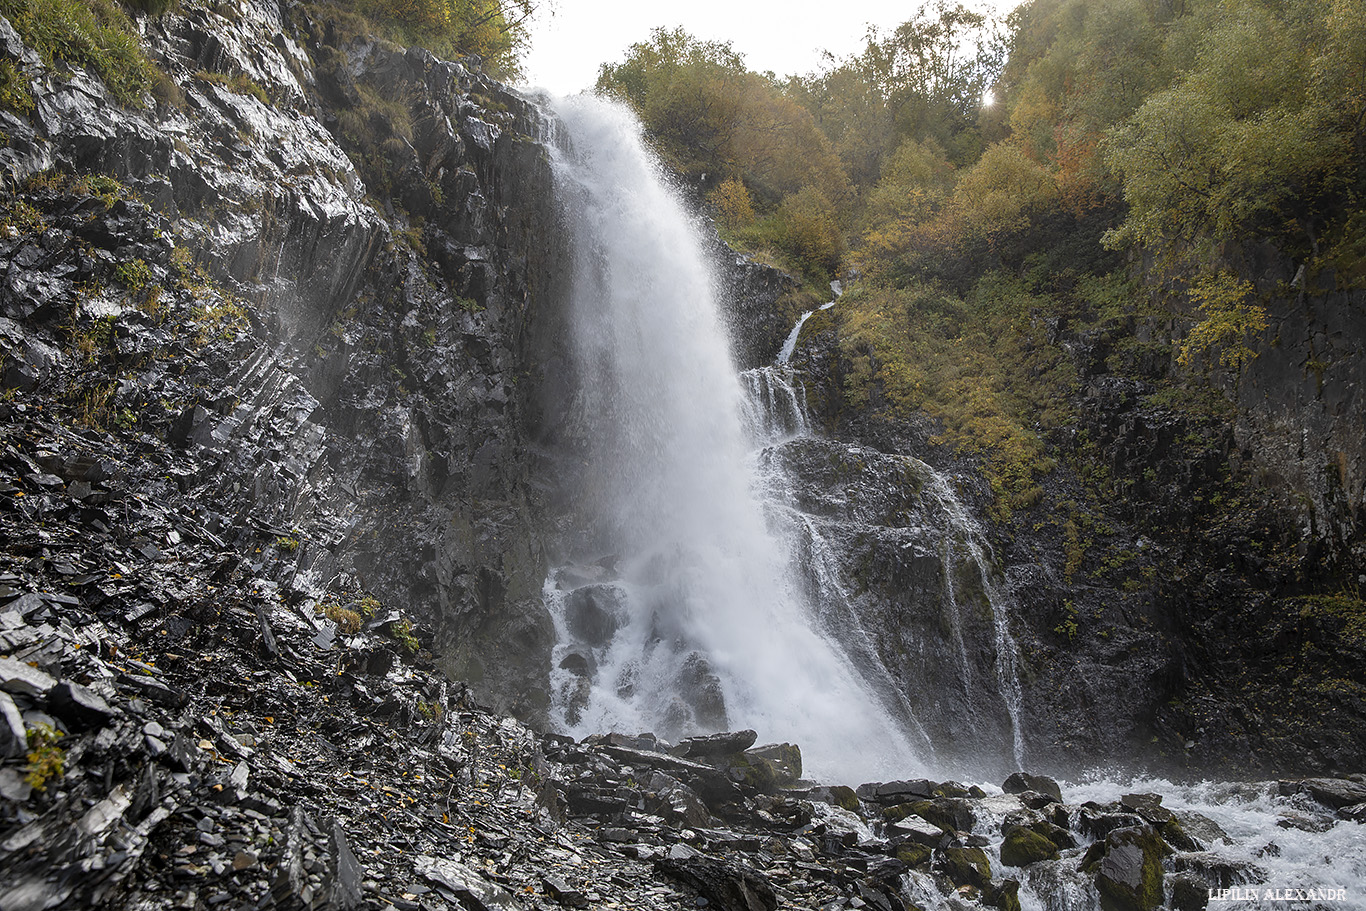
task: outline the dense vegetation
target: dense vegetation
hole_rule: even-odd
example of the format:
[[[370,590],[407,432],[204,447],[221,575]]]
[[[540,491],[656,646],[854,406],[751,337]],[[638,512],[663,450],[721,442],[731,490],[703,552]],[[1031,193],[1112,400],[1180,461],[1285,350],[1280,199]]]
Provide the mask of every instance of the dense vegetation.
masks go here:
[[[1049,326],[1113,327],[1160,307],[1185,327],[1173,356],[1195,381],[1210,367],[1236,371],[1255,355],[1267,297],[1310,287],[1365,285],[1366,21],[1356,0],[1031,0],[1001,24],[960,4],[938,0],[889,34],[871,33],[864,51],[814,74],[783,80],[748,72],[735,49],[662,30],[601,71],[599,87],[631,102],[661,150],[712,206],[728,239],[771,256],[814,281],[845,273],[861,276],[842,307],[841,340],[848,362],[845,404],[901,412],[918,409],[941,419],[946,440],[986,457],[1000,518],[1039,499],[1035,476],[1053,466],[1042,437],[1070,419],[1066,401],[1076,382]]]
[[[46,63],[85,67],[101,79],[120,102],[140,107],[149,89],[157,101],[177,101],[175,88],[160,69],[147,57],[129,15],[159,15],[174,7],[176,0],[0,0],[0,11],[27,44],[42,55]],[[535,0],[325,0],[315,5],[321,17],[359,37],[383,36],[399,44],[422,46],[450,59],[478,54],[490,75],[509,80],[520,74],[520,58],[527,41],[526,24],[538,7]],[[11,60],[0,60],[0,107],[25,114],[31,109],[33,100],[26,80]],[[219,3],[214,9],[232,16],[230,3]]]
[[[533,0],[330,0],[339,8],[360,14],[378,26],[377,30],[399,44],[422,46],[443,57],[456,58],[472,54],[480,56],[489,72],[498,78],[511,79],[520,75],[520,57],[527,40],[526,25],[538,6]]]

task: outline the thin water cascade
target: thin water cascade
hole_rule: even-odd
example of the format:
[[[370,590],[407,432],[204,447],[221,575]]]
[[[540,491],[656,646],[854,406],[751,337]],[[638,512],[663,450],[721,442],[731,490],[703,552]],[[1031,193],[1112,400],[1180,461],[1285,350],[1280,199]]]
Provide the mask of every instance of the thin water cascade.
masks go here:
[[[824,440],[825,456],[856,467],[879,461],[901,466],[902,478],[893,470],[872,486],[901,487],[908,471],[920,488],[915,509],[924,525],[898,547],[925,546],[938,556],[938,601],[930,605],[940,618],[936,628],[917,643],[924,652],[918,664],[935,666],[932,692],[922,692],[916,706],[905,695],[906,677],[897,682],[887,668],[891,656],[880,655],[860,615],[877,612],[857,597],[841,579],[841,569],[860,562],[847,554],[838,557],[829,535],[848,539],[872,533],[896,535],[895,529],[879,528],[872,521],[860,532],[858,523],[818,520],[798,507],[797,475],[809,444],[790,446],[760,461],[770,524],[791,543],[790,553],[802,555],[792,572],[805,574],[817,617],[883,697],[886,707],[922,740],[921,755],[933,756],[935,751],[925,725],[950,689],[958,693],[952,713],[979,742],[973,752],[991,754],[992,732],[998,729],[1010,741],[997,759],[1026,768],[1018,649],[1008,626],[1014,607],[1009,589],[998,578],[984,531],[958,496],[949,479],[917,458],[866,452],[863,448]],[[836,305],[843,290],[839,282],[830,283],[835,299],[799,317],[771,371],[785,371],[804,324],[813,314]],[[806,434],[765,434],[775,421],[754,418],[756,437],[775,447]],[[751,409],[762,416],[772,397],[757,389]],[[990,619],[990,631],[965,630],[985,613]],[[824,480],[821,496],[829,496],[830,481]],[[990,656],[985,674],[981,667],[983,653]],[[939,639],[939,649],[930,649],[927,639]],[[979,764],[974,771],[985,772],[989,765]]]
[[[743,423],[749,431],[754,445],[768,445],[789,438],[805,435],[809,430],[806,414],[806,399],[804,387],[796,381],[792,368],[775,365],[744,370],[740,375],[744,393],[741,407]]]
[[[841,282],[836,280],[829,283],[835,298],[819,307],[803,313],[799,318],[781,347],[776,363],[780,366],[786,366],[794,352],[802,329],[807,320],[816,313],[832,308],[838,301],[843,292]]]
[[[627,111],[597,98],[581,96],[554,104],[566,136],[552,157],[567,222],[577,249],[572,297],[578,422],[585,455],[578,485],[576,553],[547,580],[544,595],[559,634],[552,675],[552,712],[567,731],[578,734],[609,730],[652,731],[670,739],[727,727],[753,727],[766,739],[799,742],[809,775],[855,781],[906,774],[922,765],[907,733],[813,618],[800,581],[791,577],[783,542],[771,533],[755,491],[751,450],[756,441],[805,432],[802,403],[788,373],[768,372],[743,381],[787,417],[752,435],[747,428],[744,387],[733,368],[713,300],[712,281],[692,224],[642,144],[637,123]]]
[[[1016,768],[1026,768],[1024,736],[1021,721],[1021,692],[1018,648],[1009,630],[1009,618],[1012,612],[1008,593],[997,584],[991,567],[990,548],[980,527],[944,477],[926,466],[929,492],[960,535],[950,539],[944,556],[946,578],[952,578],[952,542],[959,539],[964,543],[967,557],[974,569],[990,610],[994,634],[995,656],[994,668],[997,688],[1008,714],[1011,738],[1011,756]],[[961,609],[954,588],[950,587],[953,615],[957,617]]]

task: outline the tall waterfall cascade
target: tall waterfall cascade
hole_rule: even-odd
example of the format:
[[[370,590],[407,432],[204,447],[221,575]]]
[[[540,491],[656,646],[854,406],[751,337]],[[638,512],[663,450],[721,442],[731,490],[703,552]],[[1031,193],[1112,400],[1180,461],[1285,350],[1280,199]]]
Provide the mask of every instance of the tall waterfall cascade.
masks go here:
[[[552,669],[552,716],[569,734],[651,731],[668,740],[722,729],[754,728],[764,740],[799,743],[809,777],[850,781],[903,777],[937,767],[935,733],[919,718],[925,694],[906,694],[876,631],[865,629],[821,517],[805,510],[793,461],[821,442],[810,435],[804,390],[785,363],[736,374],[718,315],[710,273],[692,220],[672,193],[630,113],[604,100],[580,95],[554,104],[564,132],[552,159],[576,253],[572,306],[575,412],[584,451],[576,486],[574,550],[547,580],[544,595],[558,634]],[[1021,759],[1017,693],[990,682],[1003,766]],[[935,538],[947,572],[958,572],[948,539],[973,549],[988,586],[977,536],[961,529]],[[959,632],[955,673],[968,689],[984,686]],[[940,481],[938,515],[952,520],[949,488]],[[903,469],[932,475],[929,467],[910,459]],[[999,649],[1011,648],[1002,620]]]

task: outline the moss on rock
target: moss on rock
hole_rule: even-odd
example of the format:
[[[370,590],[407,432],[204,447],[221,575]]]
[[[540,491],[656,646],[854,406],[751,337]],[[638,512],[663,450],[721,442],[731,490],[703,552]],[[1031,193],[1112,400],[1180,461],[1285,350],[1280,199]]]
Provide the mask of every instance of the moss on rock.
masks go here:
[[[1016,826],[1007,830],[1000,851],[1002,864],[1015,867],[1024,867],[1042,860],[1055,859],[1059,856],[1057,845],[1042,835],[1027,828]]]

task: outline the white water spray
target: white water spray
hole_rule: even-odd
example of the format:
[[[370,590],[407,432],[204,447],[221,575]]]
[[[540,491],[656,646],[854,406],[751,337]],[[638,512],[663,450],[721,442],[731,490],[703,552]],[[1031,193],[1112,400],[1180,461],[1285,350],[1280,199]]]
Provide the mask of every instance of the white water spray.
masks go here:
[[[623,108],[581,95],[555,104],[568,139],[553,161],[577,250],[573,297],[574,346],[589,460],[583,479],[583,508],[603,559],[577,573],[562,571],[546,586],[546,598],[560,633],[552,682],[562,722],[574,734],[611,730],[681,736],[724,726],[755,728],[765,740],[792,740],[802,746],[809,775],[859,780],[905,774],[919,764],[904,734],[838,648],[818,632],[754,493],[741,391],[713,301],[712,282],[691,222],[642,144],[637,121]]]

